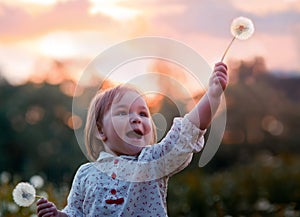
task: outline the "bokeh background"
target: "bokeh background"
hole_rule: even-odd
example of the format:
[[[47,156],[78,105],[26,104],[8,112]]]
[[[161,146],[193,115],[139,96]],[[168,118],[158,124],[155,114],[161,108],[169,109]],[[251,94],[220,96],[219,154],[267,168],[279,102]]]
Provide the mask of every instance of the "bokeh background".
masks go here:
[[[30,181],[36,185],[39,194],[44,195],[57,204],[58,208],[63,208],[76,169],[87,160],[79,147],[73,130],[83,128],[85,118],[72,114],[72,101],[77,82],[88,63],[102,51],[119,42],[141,36],[155,36],[168,37],[182,42],[196,50],[211,66],[219,60],[231,38],[229,25],[236,16],[246,16],[253,20],[256,28],[254,36],[246,41],[235,41],[225,60],[230,69],[230,84],[225,93],[227,106],[227,125],[222,143],[214,159],[202,169],[198,167],[199,154],[195,156],[191,165],[181,173],[174,176],[169,183],[168,206],[170,216],[282,216],[293,217],[300,216],[300,135],[300,61],[300,0],[221,0],[163,0],[24,0],[0,0],[0,212],[0,216],[35,216],[35,204],[29,208],[19,208],[13,203],[11,192],[14,186],[21,181]],[[148,62],[144,70],[154,71],[179,79],[188,86],[192,86],[180,68],[166,62],[157,60]],[[168,124],[178,112],[171,101],[161,96],[152,98],[151,110],[167,114]],[[161,81],[156,84],[166,93],[177,95],[169,84]],[[187,112],[190,108],[190,103],[179,94],[177,100]],[[90,96],[89,87],[76,92],[76,97]],[[202,90],[193,90],[194,99],[200,98],[203,94]],[[126,77],[119,76],[117,82],[122,82]]]

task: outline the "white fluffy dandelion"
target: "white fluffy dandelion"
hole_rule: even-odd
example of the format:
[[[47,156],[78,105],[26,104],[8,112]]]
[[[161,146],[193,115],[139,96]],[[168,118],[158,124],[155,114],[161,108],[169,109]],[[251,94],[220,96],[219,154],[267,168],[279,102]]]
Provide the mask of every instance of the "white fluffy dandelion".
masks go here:
[[[254,27],[253,23],[249,18],[243,17],[238,17],[233,20],[231,26],[231,32],[233,36],[241,40],[245,40],[249,38],[253,35],[254,31]]]
[[[27,207],[34,203],[36,197],[40,197],[36,195],[36,191],[34,187],[30,184],[26,182],[21,182],[15,187],[12,194],[13,194],[13,199],[17,205],[24,207]]]
[[[223,61],[225,57],[225,56],[235,39],[245,40],[249,38],[253,35],[255,29],[254,28],[253,22],[248,18],[244,17],[236,17],[232,22],[231,27],[230,27],[233,38],[226,49],[222,57],[221,61]]]

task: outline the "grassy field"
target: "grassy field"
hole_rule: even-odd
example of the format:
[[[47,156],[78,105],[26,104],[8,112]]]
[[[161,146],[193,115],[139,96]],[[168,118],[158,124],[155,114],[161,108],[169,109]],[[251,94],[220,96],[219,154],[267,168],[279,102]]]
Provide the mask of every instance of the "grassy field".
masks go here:
[[[261,216],[284,217],[296,217],[300,216],[300,159],[298,155],[285,154],[276,156],[261,154],[254,158],[253,162],[245,165],[236,165],[230,168],[210,174],[202,169],[192,166],[172,178],[169,185],[168,206],[170,216],[192,216],[219,217],[224,216],[228,217],[233,216],[249,216],[257,217]],[[0,202],[0,217],[22,217],[35,216],[35,204],[27,208],[20,208],[13,202],[12,195],[12,191],[14,187],[19,181],[23,181],[17,175],[1,172]],[[69,189],[67,184],[63,183],[55,185],[46,181],[44,185],[37,189],[37,194],[44,196],[55,203],[58,208],[64,208]]]

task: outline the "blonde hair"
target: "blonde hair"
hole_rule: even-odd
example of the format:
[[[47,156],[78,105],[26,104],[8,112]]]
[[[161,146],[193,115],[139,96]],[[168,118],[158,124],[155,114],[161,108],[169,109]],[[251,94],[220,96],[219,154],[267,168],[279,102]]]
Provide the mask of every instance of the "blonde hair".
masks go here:
[[[131,91],[137,92],[138,94],[142,95],[138,90],[130,86],[126,85],[118,85],[116,87],[102,91],[98,91],[92,100],[89,106],[85,128],[85,148],[86,146],[88,156],[94,161],[98,158],[100,152],[104,150],[104,145],[102,141],[95,135],[99,134],[99,131],[103,126],[102,120],[107,111],[109,111],[113,102],[113,100],[117,97],[121,98],[126,92]],[[153,136],[151,141],[154,145],[157,139],[156,127],[151,117]]]

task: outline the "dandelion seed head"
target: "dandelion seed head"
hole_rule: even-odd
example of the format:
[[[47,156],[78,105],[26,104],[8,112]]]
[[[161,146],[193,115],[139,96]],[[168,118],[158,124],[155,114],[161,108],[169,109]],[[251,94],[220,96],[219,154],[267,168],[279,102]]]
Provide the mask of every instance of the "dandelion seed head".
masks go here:
[[[30,206],[35,200],[36,195],[36,191],[34,187],[30,184],[25,182],[21,182],[14,188],[13,193],[13,199],[17,205],[21,206],[26,207]]]
[[[249,38],[253,35],[254,31],[254,27],[253,23],[249,18],[243,17],[237,17],[232,21],[231,28],[231,32],[233,36],[241,40],[245,40]]]

